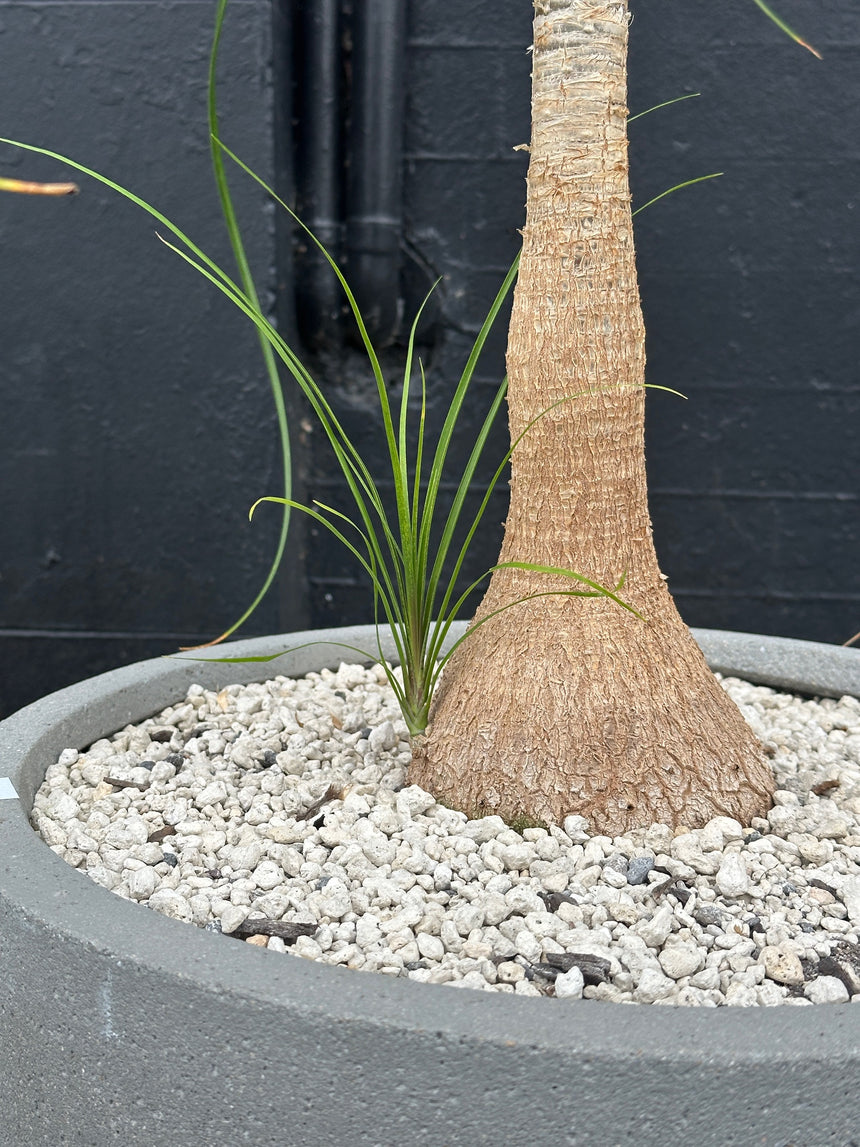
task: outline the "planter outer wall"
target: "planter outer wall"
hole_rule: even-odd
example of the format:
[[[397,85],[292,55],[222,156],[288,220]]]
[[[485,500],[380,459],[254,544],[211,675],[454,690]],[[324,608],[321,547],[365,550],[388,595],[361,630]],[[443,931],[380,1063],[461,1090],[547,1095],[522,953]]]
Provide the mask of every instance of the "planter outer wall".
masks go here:
[[[44,698],[0,724],[0,777],[7,777],[19,796],[0,799],[0,1147],[62,1145],[145,1147],[164,1140],[176,1147],[246,1143],[259,1147],[544,1145],[548,1147],[726,1147],[756,1144],[847,1147],[860,1128],[860,1007],[853,1004],[807,1007],[695,1009],[533,999],[427,985],[279,956],[160,916],[112,895],[66,865],[38,839],[26,819],[46,768],[64,747],[82,747],[176,701],[194,680],[210,688],[335,665],[351,656],[336,641],[372,649],[372,627],[246,640],[229,647],[234,655],[261,654],[315,640],[319,643],[269,664],[225,665],[163,658],[119,669]],[[817,695],[860,694],[860,652],[779,638],[694,630],[713,668]]]

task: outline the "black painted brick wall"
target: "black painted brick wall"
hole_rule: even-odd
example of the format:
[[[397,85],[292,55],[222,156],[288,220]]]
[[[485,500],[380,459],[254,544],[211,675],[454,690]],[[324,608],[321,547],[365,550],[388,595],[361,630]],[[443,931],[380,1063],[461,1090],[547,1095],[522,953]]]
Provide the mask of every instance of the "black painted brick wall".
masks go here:
[[[72,200],[0,196],[0,394],[0,713],[93,672],[175,650],[182,641],[209,639],[236,618],[261,583],[276,540],[275,514],[249,527],[246,512],[255,495],[279,489],[279,457],[268,388],[251,326],[218,293],[157,240],[155,221],[108,189],[80,176],[81,194]],[[208,2],[148,3],[132,1],[7,3],[0,5],[0,135],[48,146],[101,170],[159,207],[220,261],[230,259],[210,172],[205,94],[214,5]],[[262,0],[236,0],[225,34],[221,98],[225,136],[271,181],[275,168],[270,5]],[[264,293],[275,288],[273,215],[260,191],[244,179],[234,182],[251,258]],[[53,179],[75,175],[52,160],[1,148],[0,171],[8,176]],[[283,626],[290,606],[273,593],[257,618],[258,631]]]

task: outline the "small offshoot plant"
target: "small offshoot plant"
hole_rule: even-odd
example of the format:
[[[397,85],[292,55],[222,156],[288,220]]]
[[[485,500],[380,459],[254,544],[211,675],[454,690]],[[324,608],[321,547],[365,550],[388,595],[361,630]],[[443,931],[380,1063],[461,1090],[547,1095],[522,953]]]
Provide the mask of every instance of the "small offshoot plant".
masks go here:
[[[446,645],[452,624],[472,592],[497,568],[516,568],[565,580],[570,588],[543,591],[504,605],[506,610],[534,597],[554,595],[608,598],[646,622],[644,618],[619,596],[624,584],[624,571],[611,589],[573,570],[535,563],[507,562],[492,566],[466,588],[458,589],[459,575],[490,500],[518,443],[534,424],[559,405],[558,401],[538,415],[503,454],[475,513],[465,515],[466,502],[491,431],[506,395],[507,379],[501,380],[458,480],[449,510],[442,517],[438,504],[444,476],[448,478],[448,452],[485,343],[516,279],[518,258],[508,272],[477,335],[452,396],[437,441],[431,450],[425,438],[427,389],[423,364],[415,353],[416,334],[427,297],[416,315],[409,331],[398,409],[393,408],[381,364],[354,296],[337,262],[283,199],[220,140],[216,96],[216,66],[228,0],[217,0],[213,42],[209,60],[207,104],[213,173],[238,271],[238,283],[157,208],[106,176],[53,150],[5,138],[0,142],[55,159],[108,186],[154,218],[178,243],[159,233],[158,237],[231,301],[256,328],[276,408],[284,471],[283,494],[259,498],[250,509],[251,517],[263,501],[283,506],[282,526],[276,553],[258,595],[237,621],[209,645],[217,644],[236,631],[252,614],[274,580],[284,552],[291,510],[303,512],[331,533],[353,556],[371,580],[377,637],[377,654],[345,645],[365,659],[381,664],[395,693],[410,735],[419,735],[426,728],[433,691],[447,658],[477,627]],[[388,510],[369,467],[339,421],[323,389],[261,309],[225,174],[225,157],[253,180],[288,213],[328,262],[341,287],[359,333],[375,383],[394,491],[394,512]],[[317,500],[307,506],[292,499],[290,439],[278,361],[294,379],[324,430],[355,506],[354,518]],[[384,658],[379,627],[383,621],[389,624],[400,664],[399,672]],[[708,175],[676,185],[640,206],[639,211],[680,188],[717,176]],[[0,190],[36,192],[37,185],[2,179]],[[224,662],[271,661],[289,650],[263,657],[206,658]],[[77,190],[73,184],[60,184],[40,193],[62,194]],[[793,36],[761,0],[754,2]],[[483,617],[476,625],[485,624],[498,610]],[[671,99],[647,111],[679,102]],[[671,388],[646,384],[676,394]]]

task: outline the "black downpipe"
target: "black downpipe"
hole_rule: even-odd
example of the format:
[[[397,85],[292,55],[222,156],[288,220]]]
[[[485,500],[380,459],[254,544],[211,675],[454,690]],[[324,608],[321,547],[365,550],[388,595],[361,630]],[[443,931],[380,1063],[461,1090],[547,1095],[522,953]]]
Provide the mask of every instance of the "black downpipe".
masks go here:
[[[296,76],[299,121],[296,127],[296,183],[298,214],[336,260],[340,258],[343,230],[341,127],[341,0],[298,0],[295,11]],[[314,348],[336,345],[340,338],[340,319],[343,303],[342,291],[328,263],[307,236],[300,232],[297,256],[296,305],[299,328],[306,344]]]
[[[405,107],[406,0],[356,0],[353,21],[352,85],[346,213],[346,249],[348,277],[374,343],[381,347],[393,341],[400,318],[400,252],[402,221],[402,156]]]

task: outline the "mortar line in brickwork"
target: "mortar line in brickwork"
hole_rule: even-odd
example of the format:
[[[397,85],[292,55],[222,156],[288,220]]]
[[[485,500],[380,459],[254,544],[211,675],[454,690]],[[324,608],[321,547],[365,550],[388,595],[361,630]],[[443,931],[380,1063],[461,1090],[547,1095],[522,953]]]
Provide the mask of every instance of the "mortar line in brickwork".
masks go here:
[[[494,163],[514,164],[521,166],[526,166],[521,155],[511,154],[476,155],[472,153],[443,153],[421,152],[404,152],[404,160],[408,162],[423,162],[456,163],[475,165]]]
[[[665,487],[651,487],[650,496],[706,498],[730,498],[748,500],[823,501],[848,502],[857,501],[860,495],[851,492],[837,491],[832,492],[818,491],[763,490],[737,488],[723,488],[711,489],[707,488]]]
[[[839,603],[852,603],[860,601],[860,593],[837,593],[822,591],[811,592],[772,590],[757,591],[753,590],[717,588],[711,589],[694,587],[686,589],[679,586],[672,580],[672,595],[676,598],[725,598],[764,601],[774,600],[781,601],[817,601]]]

